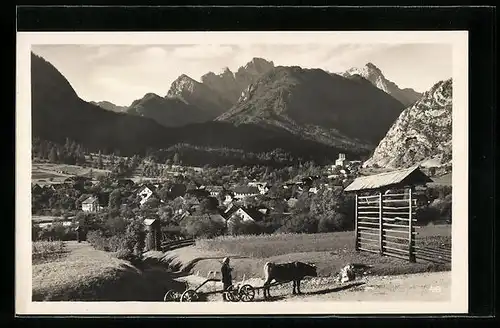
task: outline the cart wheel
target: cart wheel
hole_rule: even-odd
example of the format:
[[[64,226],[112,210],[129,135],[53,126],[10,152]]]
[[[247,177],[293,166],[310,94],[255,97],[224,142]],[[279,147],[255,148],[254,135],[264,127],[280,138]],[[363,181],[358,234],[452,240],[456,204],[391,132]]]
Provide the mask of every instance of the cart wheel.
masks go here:
[[[181,296],[180,301],[183,302],[190,302],[197,301],[199,297],[199,296],[196,291],[195,291],[191,289],[187,289]]]
[[[238,294],[241,301],[246,302],[252,302],[255,296],[255,292],[254,288],[250,285],[249,284],[245,284],[239,288]]]
[[[166,294],[164,296],[164,302],[170,302],[177,301],[179,300],[181,295],[177,292],[173,290],[168,290]]]
[[[240,300],[238,291],[239,290],[232,285],[228,287],[226,291],[224,291],[227,300],[231,302],[237,302]]]

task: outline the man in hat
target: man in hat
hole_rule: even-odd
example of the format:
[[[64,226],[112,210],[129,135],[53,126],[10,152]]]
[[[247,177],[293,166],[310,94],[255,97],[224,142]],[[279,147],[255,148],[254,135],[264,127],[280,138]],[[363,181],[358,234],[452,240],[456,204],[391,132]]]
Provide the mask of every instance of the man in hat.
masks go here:
[[[221,271],[223,287],[224,290],[227,290],[232,284],[232,278],[231,273],[232,269],[229,265],[230,260],[229,257],[225,257],[222,263],[221,270]],[[223,301],[226,301],[225,293],[223,293]]]

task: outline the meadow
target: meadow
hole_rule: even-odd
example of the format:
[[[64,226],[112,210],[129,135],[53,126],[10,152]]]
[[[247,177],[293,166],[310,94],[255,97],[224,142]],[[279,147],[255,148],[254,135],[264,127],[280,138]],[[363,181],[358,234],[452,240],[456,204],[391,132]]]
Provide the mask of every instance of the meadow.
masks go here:
[[[165,292],[170,289],[181,291],[185,289],[185,284],[173,280],[165,270],[140,270],[128,262],[116,258],[112,253],[96,250],[87,243],[67,242],[59,242],[64,244],[66,250],[62,256],[41,262],[34,262],[32,268],[32,301],[161,301]],[[35,244],[34,248],[49,252],[60,247],[59,244]]]
[[[266,262],[271,261],[279,262],[296,261],[311,262],[317,265],[319,276],[335,276],[343,266],[349,263],[370,267],[366,274],[379,275],[389,275],[452,270],[450,263],[433,263],[419,260],[415,263],[395,258],[364,252],[355,252],[354,247],[354,239],[353,232],[338,232],[334,233],[302,234],[284,234],[253,236],[239,236],[235,237],[225,236],[209,239],[201,239],[196,241],[196,245],[175,250],[166,253],[154,252],[145,253],[147,258],[154,259],[161,262],[172,270],[205,276],[211,271],[219,271],[222,259],[227,256],[232,257],[231,264],[235,269],[234,274],[236,279],[263,277],[263,267]],[[433,225],[419,228],[416,244],[422,247],[451,246],[451,225]]]

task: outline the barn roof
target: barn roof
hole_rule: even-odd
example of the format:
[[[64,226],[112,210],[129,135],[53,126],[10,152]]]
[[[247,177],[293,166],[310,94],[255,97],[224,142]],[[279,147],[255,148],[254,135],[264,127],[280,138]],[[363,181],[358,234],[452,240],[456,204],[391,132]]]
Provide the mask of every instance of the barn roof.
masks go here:
[[[410,185],[415,185],[424,184],[428,182],[432,182],[432,180],[420,170],[418,166],[414,166],[406,169],[389,172],[387,172],[369,176],[357,177],[350,185],[345,188],[346,192],[352,191],[371,190],[403,184]]]
[[[98,198],[95,196],[90,196],[86,198],[82,203],[83,204],[90,204],[96,202],[94,201],[98,201]]]
[[[258,188],[257,187],[249,186],[237,186],[233,188],[233,192],[235,193],[242,194],[258,194],[260,193]]]

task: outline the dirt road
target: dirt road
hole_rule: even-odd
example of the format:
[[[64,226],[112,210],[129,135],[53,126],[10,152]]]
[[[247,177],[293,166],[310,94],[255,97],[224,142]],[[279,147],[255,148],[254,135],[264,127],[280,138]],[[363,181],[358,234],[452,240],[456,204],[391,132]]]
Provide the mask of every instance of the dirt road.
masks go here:
[[[427,273],[392,276],[374,276],[362,277],[353,282],[342,284],[335,282],[333,278],[317,278],[304,281],[301,285],[302,295],[296,296],[292,295],[290,284],[271,288],[272,301],[284,302],[297,301],[303,302],[316,301],[427,301],[449,301],[451,282],[451,272],[435,272]],[[206,278],[194,276],[188,276],[181,279],[195,288]],[[222,287],[217,283],[210,283],[200,291],[218,290]],[[217,294],[208,296],[207,301],[220,301],[221,295]],[[255,286],[262,286],[262,280],[257,279],[245,282]],[[255,295],[255,301],[263,301],[262,292]]]

